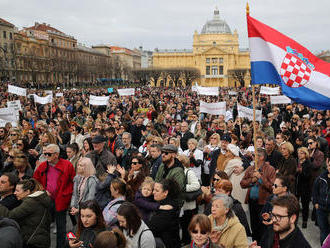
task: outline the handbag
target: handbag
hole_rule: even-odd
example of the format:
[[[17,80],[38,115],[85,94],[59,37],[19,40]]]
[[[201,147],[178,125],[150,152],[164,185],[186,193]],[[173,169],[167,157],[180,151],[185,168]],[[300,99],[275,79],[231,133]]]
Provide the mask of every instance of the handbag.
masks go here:
[[[201,194],[203,194],[202,190],[201,189],[200,187],[199,189],[195,191],[187,192],[185,190],[184,195],[184,200],[188,202],[196,200]],[[187,185],[187,177],[189,170],[188,170],[185,176],[185,180],[186,184],[184,185]]]

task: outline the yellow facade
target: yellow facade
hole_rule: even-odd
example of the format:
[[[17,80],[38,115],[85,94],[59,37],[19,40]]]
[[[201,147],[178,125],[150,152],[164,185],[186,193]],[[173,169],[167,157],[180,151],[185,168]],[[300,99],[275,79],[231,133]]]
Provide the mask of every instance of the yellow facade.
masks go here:
[[[193,46],[192,50],[158,50],[153,53],[153,66],[161,68],[172,68],[189,67],[198,69],[200,71],[201,77],[195,81],[200,85],[205,86],[238,86],[239,84],[237,79],[231,75],[234,70],[244,70],[246,71],[244,79],[246,85],[248,85],[250,80],[248,71],[250,68],[249,51],[246,49],[242,51],[239,47],[239,42],[238,35],[236,30],[232,33],[229,27],[224,21],[220,19],[219,12],[216,8],[214,12],[214,16],[213,20],[209,21],[204,25],[201,33],[195,32],[193,36]]]

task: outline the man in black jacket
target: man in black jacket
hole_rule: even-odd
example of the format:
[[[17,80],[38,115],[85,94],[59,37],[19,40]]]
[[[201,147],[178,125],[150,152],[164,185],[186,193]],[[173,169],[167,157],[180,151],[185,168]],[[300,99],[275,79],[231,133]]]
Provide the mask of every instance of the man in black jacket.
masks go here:
[[[277,198],[272,201],[273,207],[270,220],[273,225],[269,225],[262,238],[259,245],[263,248],[274,248],[272,247],[285,248],[297,247],[302,248],[312,248],[308,242],[305,238],[300,230],[296,225],[299,214],[299,203],[295,196],[291,194],[283,196]]]
[[[188,141],[190,138],[194,138],[194,136],[188,129],[188,123],[185,121],[184,120],[181,124],[180,142],[180,146],[183,151],[187,150],[188,148]]]
[[[265,144],[265,149],[267,154],[266,161],[267,162],[276,169],[278,169],[279,165],[283,158],[282,154],[277,150],[276,149],[276,142],[274,138],[272,137],[267,137]]]
[[[16,185],[19,180],[17,176],[15,174],[11,173],[4,173],[0,178],[0,204],[6,207],[10,210],[14,209],[15,208],[20,205],[21,201],[17,200],[16,196],[14,194],[15,189]]]

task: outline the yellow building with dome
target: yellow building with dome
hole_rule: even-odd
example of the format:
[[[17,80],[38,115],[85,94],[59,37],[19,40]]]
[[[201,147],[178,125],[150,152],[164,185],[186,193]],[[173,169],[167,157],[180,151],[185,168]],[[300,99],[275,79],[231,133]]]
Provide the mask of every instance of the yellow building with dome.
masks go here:
[[[243,78],[245,82],[245,86],[249,85],[250,79],[249,71],[250,67],[249,53],[248,49],[240,49],[237,31],[232,32],[228,24],[220,18],[220,14],[218,9],[215,9],[213,19],[206,22],[202,29],[200,35],[196,30],[193,36],[193,45],[192,49],[156,50],[153,54],[153,67],[164,68],[179,68],[186,67],[195,68],[200,71],[201,77],[195,81],[200,85],[205,86],[219,86],[223,87],[228,86],[240,86],[242,82],[239,77]]]

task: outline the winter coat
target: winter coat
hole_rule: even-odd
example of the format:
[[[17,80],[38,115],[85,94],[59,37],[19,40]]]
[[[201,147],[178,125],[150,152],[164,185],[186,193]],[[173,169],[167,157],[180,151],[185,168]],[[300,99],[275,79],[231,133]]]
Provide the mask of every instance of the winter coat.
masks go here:
[[[302,196],[304,194],[309,194],[310,197],[311,193],[311,188],[312,165],[309,159],[307,159],[301,164],[302,170],[302,172],[301,173],[297,173],[296,180],[296,193],[298,196]]]
[[[155,238],[154,237],[152,232],[148,227],[142,220],[139,228],[136,233],[132,236],[128,234],[127,230],[125,228],[123,232],[127,242],[127,247],[130,248],[156,248]]]
[[[158,209],[151,218],[151,219],[147,224],[153,233],[154,237],[161,238],[164,243],[166,247],[177,248],[182,247],[180,246],[179,225],[179,214],[180,210],[179,206],[180,204],[178,200],[167,198],[159,202],[162,205],[169,205],[173,206],[173,210],[164,210]]]
[[[223,247],[216,245],[218,244],[214,244],[210,239],[209,241],[209,248],[221,248]],[[191,248],[192,247],[191,244],[188,244],[188,245],[181,247],[184,248]]]
[[[279,240],[279,246],[282,248],[290,248],[294,247],[305,248],[311,248],[310,244],[309,244],[298,227],[291,232],[291,233],[282,240]],[[262,238],[259,244],[258,245],[263,248],[273,248],[274,236],[273,226],[271,225],[267,226]]]
[[[25,245],[30,245],[35,247],[46,248],[50,247],[50,228],[51,218],[49,210],[50,205],[51,201],[46,192],[42,191],[36,191],[23,199],[22,204],[13,210],[8,210],[5,206],[0,205],[0,216],[10,218],[18,222],[21,228],[21,232],[23,239]]]
[[[203,160],[203,153],[201,150],[197,149],[194,150],[193,155],[194,156],[190,157],[191,152],[188,148],[188,150],[186,150],[182,153],[185,155],[189,158],[190,158],[190,162],[191,168],[195,173],[195,174],[199,181],[200,179],[201,181],[201,176]]]
[[[81,233],[79,238],[78,239],[83,242],[84,247],[89,248],[91,243],[93,246],[96,238],[96,237],[98,234],[99,233],[106,230],[105,228],[101,228],[89,227],[91,228],[87,228],[83,229]]]
[[[111,164],[112,165],[117,165],[117,162],[115,156],[108,150],[104,147],[102,152],[99,154],[94,150],[88,153],[86,156],[87,157],[91,159],[96,170],[96,176],[99,178],[106,173],[107,167],[107,165]]]
[[[0,221],[0,233],[1,247],[4,248],[22,248],[23,246],[23,242],[20,231],[20,228],[16,221],[13,220],[8,218],[2,218],[1,216]]]
[[[113,179],[117,178],[117,175],[115,174],[108,174],[108,175],[104,181],[97,184],[96,187],[95,199],[102,210],[103,210],[106,205],[108,204],[111,199],[110,185]]]
[[[228,220],[228,223],[226,227],[221,232],[220,238],[219,239],[216,243],[216,244],[221,245],[227,248],[248,248],[248,242],[245,230],[242,224],[241,224],[236,216],[234,216]],[[212,230],[214,227],[214,219],[212,215],[210,215],[209,218],[212,224]]]
[[[254,183],[252,182],[253,176],[254,170],[255,172],[255,167],[254,165],[247,168],[245,172],[244,176],[240,183],[242,188],[248,188],[248,191],[246,195],[245,203],[248,203],[249,200],[251,187],[257,184],[259,187],[258,203],[259,205],[263,205],[266,203],[266,199],[272,194],[272,186],[276,176],[275,169],[267,163],[266,163],[262,166],[261,170],[260,175],[261,173],[261,178]]]
[[[190,168],[184,168],[185,177],[187,178],[186,182],[185,189],[186,192],[190,192],[197,191],[201,186],[196,176],[194,171]],[[183,211],[188,210],[192,210],[196,208],[196,200],[192,200],[194,201],[184,201],[184,203],[182,209]]]
[[[70,206],[79,209],[79,204],[80,202],[84,202],[88,200],[92,200],[95,198],[96,186],[99,182],[95,175],[93,175],[87,178],[86,183],[85,181],[84,192],[79,192],[79,186],[80,182],[85,178],[79,175],[74,176],[74,188],[71,200],[71,202]],[[83,195],[81,198],[80,194],[82,193]]]
[[[165,168],[165,164],[163,163],[162,163],[157,172],[155,181],[158,182],[159,182],[166,178],[167,179],[172,179],[176,181],[179,185],[181,190],[183,191],[185,187],[185,179],[184,170],[182,165],[176,158],[173,166],[169,168]],[[167,171],[167,175],[166,173]]]
[[[224,172],[226,172],[233,186],[233,191],[232,189],[231,195],[236,199],[242,203],[244,203],[246,197],[247,189],[242,189],[240,183],[243,178],[244,174],[244,172],[240,173],[242,174],[236,175],[234,172],[235,167],[242,167],[242,160],[238,157],[234,157],[236,158],[231,159],[226,163],[225,167]]]
[[[142,191],[137,191],[135,195],[135,198],[134,203],[138,208],[142,216],[142,219],[145,221],[149,221],[150,217],[152,212],[158,210],[160,205],[159,203],[154,200],[153,195],[152,195],[148,197],[144,197],[141,192]]]
[[[289,159],[285,159],[284,156],[282,160],[279,164],[278,171],[281,175],[286,176],[289,178],[290,182],[290,192],[295,192],[295,178],[297,167],[297,162],[295,158],[291,155],[287,158]]]
[[[324,210],[330,210],[330,192],[328,182],[329,184],[328,172],[325,172],[322,174],[315,180],[313,188],[313,205],[318,204],[319,204],[319,208],[323,209]]]
[[[323,152],[318,149],[317,148],[314,152],[312,157],[310,157],[310,159],[312,163],[312,180],[315,180],[321,173],[322,166],[324,166],[325,161]]]
[[[55,202],[56,211],[60,211],[67,210],[69,206],[71,199],[73,191],[73,180],[75,176],[74,166],[69,161],[60,158],[58,162],[55,166],[56,169],[60,171],[59,177],[57,181],[57,186],[56,190],[57,192]],[[47,188],[47,174],[49,166],[50,166],[47,161],[42,162],[36,170],[33,177],[42,184],[45,189]]]

